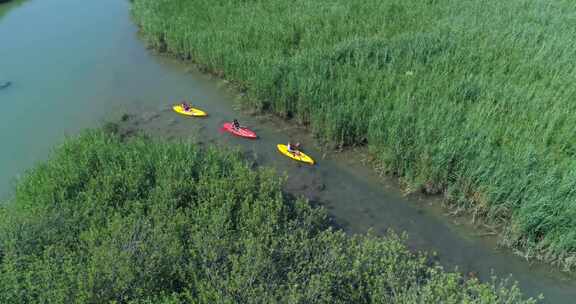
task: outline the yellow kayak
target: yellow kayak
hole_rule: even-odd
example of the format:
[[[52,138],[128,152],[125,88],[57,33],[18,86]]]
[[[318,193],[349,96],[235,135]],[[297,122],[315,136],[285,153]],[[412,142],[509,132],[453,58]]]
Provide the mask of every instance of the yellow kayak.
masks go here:
[[[190,108],[190,110],[188,111],[184,110],[184,108],[180,105],[174,105],[173,108],[174,111],[178,113],[183,115],[190,116],[200,117],[207,116],[207,113],[201,110],[194,108]]]
[[[278,144],[277,147],[280,153],[281,153],[295,160],[313,165],[314,164],[314,160],[313,159],[302,152],[300,152],[297,154],[288,151],[288,149],[287,145],[282,144]]]

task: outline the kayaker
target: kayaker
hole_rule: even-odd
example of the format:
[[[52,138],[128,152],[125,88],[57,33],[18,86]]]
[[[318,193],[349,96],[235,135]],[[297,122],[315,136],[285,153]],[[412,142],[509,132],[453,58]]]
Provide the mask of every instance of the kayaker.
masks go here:
[[[233,122],[233,127],[235,130],[239,130],[240,129],[240,125],[238,121],[236,120],[238,119],[234,119]]]
[[[289,142],[288,141],[287,148],[288,152],[293,153],[295,155],[299,155],[300,153],[299,148],[300,150],[300,144],[298,141],[296,144],[292,144]]]
[[[191,108],[191,107],[186,101],[182,101],[182,104],[181,102],[182,108],[185,110],[183,111],[189,112]]]

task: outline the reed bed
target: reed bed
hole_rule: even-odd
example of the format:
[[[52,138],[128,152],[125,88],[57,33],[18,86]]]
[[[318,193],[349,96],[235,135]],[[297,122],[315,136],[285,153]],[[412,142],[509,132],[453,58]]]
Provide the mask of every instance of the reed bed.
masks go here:
[[[445,194],[452,207],[467,210],[477,219],[502,226],[501,242],[530,258],[537,258],[572,270],[576,265],[576,134],[574,126],[576,107],[575,65],[576,51],[576,2],[568,0],[517,0],[509,1],[467,0],[385,0],[347,1],[343,0],[247,1],[212,0],[134,0],[132,10],[147,42],[155,48],[199,63],[209,71],[236,82],[248,95],[244,105],[267,111],[309,126],[318,139],[334,146],[367,145],[385,172],[398,175],[409,190]]]

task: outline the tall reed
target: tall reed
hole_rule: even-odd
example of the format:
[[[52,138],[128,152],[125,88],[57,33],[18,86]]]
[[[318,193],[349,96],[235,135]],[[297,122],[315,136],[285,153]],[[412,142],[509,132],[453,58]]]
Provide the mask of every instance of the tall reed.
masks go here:
[[[573,25],[576,15],[576,2],[568,0],[515,0],[509,1],[467,0],[384,0],[348,1],[343,0],[247,1],[213,0],[134,0],[132,12],[146,39],[152,46],[185,58],[190,58],[246,89],[249,97],[245,104],[307,124],[319,139],[337,145],[367,145],[387,172],[400,175],[408,190],[444,193],[454,206],[467,208],[477,217],[503,226],[502,242],[521,251],[528,257],[535,257],[572,270],[576,265],[576,133],[574,128],[576,87],[572,84],[576,76],[576,29]]]

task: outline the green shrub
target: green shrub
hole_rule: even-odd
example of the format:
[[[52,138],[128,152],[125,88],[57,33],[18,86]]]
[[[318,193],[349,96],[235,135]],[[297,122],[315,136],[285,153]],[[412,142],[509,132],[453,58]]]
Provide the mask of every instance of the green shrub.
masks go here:
[[[329,227],[325,210],[310,207],[304,200],[289,201],[281,191],[281,180],[269,169],[254,170],[236,153],[210,148],[203,150],[191,144],[158,142],[141,137],[126,139],[100,131],[87,131],[77,138],[67,140],[48,161],[34,169],[19,183],[14,200],[0,210],[0,303],[352,303],[534,303],[522,299],[517,287],[509,288],[498,282],[480,283],[476,280],[464,280],[459,274],[444,272],[440,266],[430,263],[424,254],[412,254],[403,244],[402,238],[392,234],[382,238],[370,235],[350,237]]]

